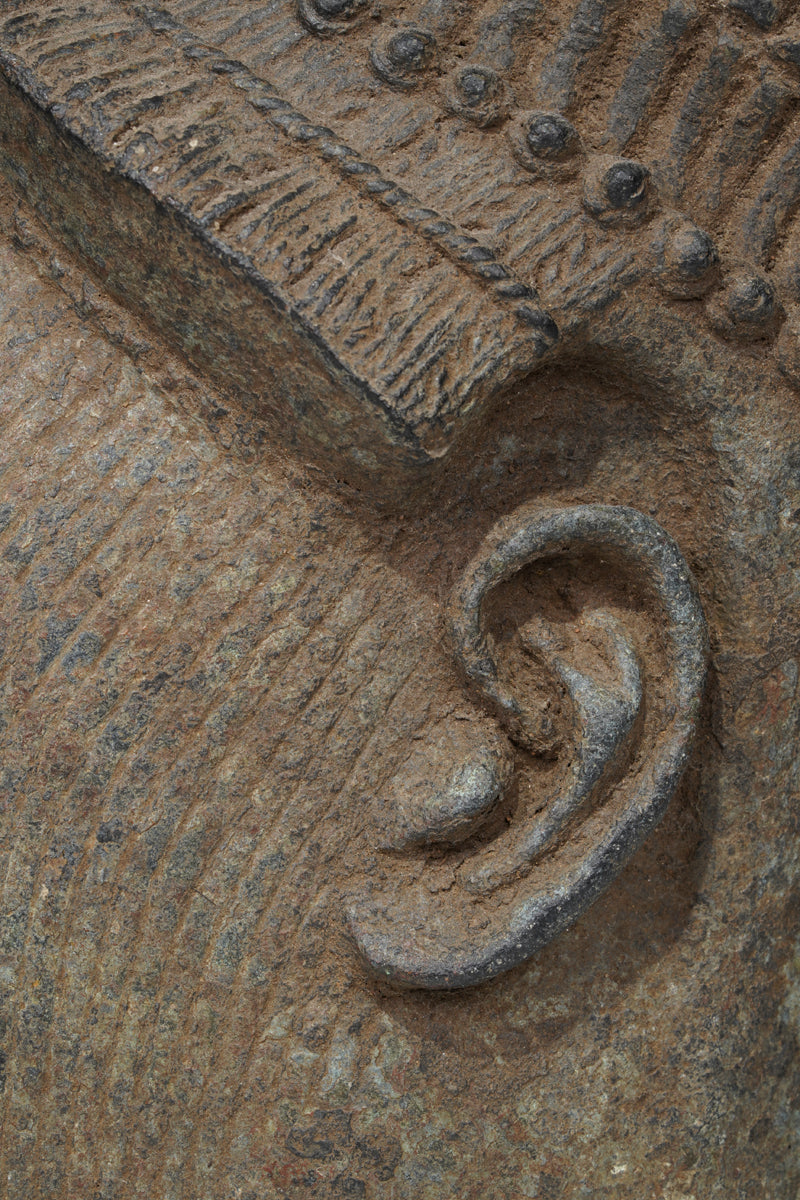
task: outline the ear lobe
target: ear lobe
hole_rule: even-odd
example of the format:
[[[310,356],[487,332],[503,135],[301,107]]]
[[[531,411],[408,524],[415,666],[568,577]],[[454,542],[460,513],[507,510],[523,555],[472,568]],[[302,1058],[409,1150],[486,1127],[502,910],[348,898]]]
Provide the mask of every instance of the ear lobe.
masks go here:
[[[375,972],[400,984],[430,988],[462,987],[488,979],[523,960],[565,928],[603,892],[662,817],[688,759],[705,683],[707,648],[706,625],[690,570],[675,544],[654,521],[631,508],[584,506],[565,509],[522,508],[495,527],[453,590],[447,620],[455,657],[469,684],[504,725],[521,763],[542,749],[546,704],[533,704],[517,673],[506,671],[486,624],[487,602],[499,587],[533,564],[574,563],[589,552],[630,580],[646,599],[644,615],[601,605],[581,608],[561,635],[536,614],[517,631],[520,645],[531,656],[525,669],[534,673],[542,662],[567,698],[572,730],[560,753],[559,783],[518,807],[511,824],[487,839],[472,839],[454,862],[446,891],[430,885],[435,867],[419,847],[454,844],[454,827],[471,834],[494,805],[509,775],[507,755],[475,747],[452,763],[449,784],[409,800],[403,775],[394,782],[405,829],[424,829],[424,836],[408,837],[401,844],[416,856],[411,872],[389,869],[384,879],[364,881],[348,910],[349,927],[362,954]],[[472,780],[474,794],[460,795],[458,780]],[[470,755],[487,769],[469,774]],[[653,633],[641,634],[643,618]]]

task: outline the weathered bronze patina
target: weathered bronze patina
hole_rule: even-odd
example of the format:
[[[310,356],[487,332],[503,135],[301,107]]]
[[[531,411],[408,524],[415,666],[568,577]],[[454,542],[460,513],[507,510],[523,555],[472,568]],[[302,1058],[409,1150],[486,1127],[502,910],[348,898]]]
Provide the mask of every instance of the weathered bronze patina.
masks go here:
[[[798,895],[798,598],[800,594],[800,24],[789,0],[671,0],[652,7],[619,0],[228,0],[45,4],[0,4],[0,813],[0,1194],[8,1199],[443,1200],[795,1200],[800,1190]]]

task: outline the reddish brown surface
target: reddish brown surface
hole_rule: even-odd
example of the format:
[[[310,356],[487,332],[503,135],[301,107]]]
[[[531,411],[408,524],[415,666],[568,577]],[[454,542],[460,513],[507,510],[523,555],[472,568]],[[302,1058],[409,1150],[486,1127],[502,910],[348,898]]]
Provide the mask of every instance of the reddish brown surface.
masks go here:
[[[0,648],[2,1134],[0,1188],[10,1200],[58,1197],[260,1200],[364,1196],[374,1200],[520,1199],[795,1200],[798,1190],[797,734],[800,465],[796,398],[775,365],[793,361],[792,216],[765,257],[741,245],[733,200],[714,210],[726,278],[739,256],[769,267],[789,319],[774,349],[775,313],[752,341],[707,320],[703,299],[668,300],[646,279],[596,313],[562,245],[536,274],[567,332],[563,362],[487,398],[428,487],[387,515],[353,489],[328,490],[327,460],[283,459],[276,433],[234,385],[220,391],[196,354],[193,368],[159,337],[157,309],[140,321],[76,257],[19,200],[18,177],[0,209],[3,290],[0,296]],[[433,771],[449,728],[453,743],[488,719],[457,676],[441,612],[454,581],[498,518],[536,498],[544,504],[629,503],[663,524],[695,573],[711,634],[712,674],[696,754],[664,822],[611,889],[570,931],[510,975],[457,995],[389,992],[372,981],[346,935],[343,908],[356,876],[417,871],[446,896],[448,860],[388,857],[377,849],[386,828],[382,807],[412,750],[428,746]],[[784,22],[766,34],[738,11],[703,9],[625,151],[662,159],[667,199],[700,208],[704,122],[686,160],[674,153],[681,106],[722,33],[735,46],[737,108],[716,85],[739,137],[728,195],[745,208],[766,177],[748,175],[747,129],[737,116],[758,84],[759,61],[788,88],[792,67],[769,49],[788,36]],[[652,14],[615,7],[564,105],[595,154],[620,116],[611,94]],[[350,50],[309,40],[289,4],[249,11],[220,41],[255,71],[275,66],[280,33],[292,24],[284,86],[297,90],[309,54],[351,62],[361,88],[368,33],[356,29]],[[428,152],[423,131],[389,146],[386,131],[407,99],[372,82],[387,122],[341,115],[394,165],[465,221],[436,153],[494,133],[446,126]],[[539,72],[561,37],[568,8],[557,6],[518,44]],[[506,590],[498,622],[556,602],[546,583],[516,584]],[[778,105],[770,153],[779,159],[793,135],[792,108]],[[330,80],[305,73],[305,86],[335,116]],[[169,138],[157,125],[134,132],[158,157]],[[512,82],[526,106],[539,102],[518,66]],[[625,257],[627,231],[592,235]],[[619,582],[595,571],[585,586],[612,595]],[[567,202],[548,182],[541,202],[557,215]],[[649,224],[634,232],[636,252],[659,241]],[[727,145],[723,116],[708,117],[717,145]],[[583,586],[570,564],[555,589]],[[160,251],[142,238],[142,263]]]

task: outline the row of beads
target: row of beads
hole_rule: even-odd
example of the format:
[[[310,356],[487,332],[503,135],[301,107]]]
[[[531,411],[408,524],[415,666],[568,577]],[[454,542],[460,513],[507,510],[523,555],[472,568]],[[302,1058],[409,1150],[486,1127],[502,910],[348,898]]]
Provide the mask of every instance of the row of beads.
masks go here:
[[[632,159],[603,156],[587,159],[577,129],[559,112],[533,111],[512,114],[509,91],[493,68],[478,63],[459,66],[442,83],[442,97],[447,110],[481,128],[504,123],[515,159],[534,177],[567,180],[583,172],[583,206],[602,225],[637,226],[654,213],[657,201],[650,171],[645,165]],[[704,295],[720,280],[719,255],[709,235],[689,221],[677,217],[663,238],[657,254],[659,282],[667,295],[685,299]],[[745,270],[731,276],[709,304],[709,315],[716,330],[723,335],[743,339],[763,337],[776,329],[783,315],[773,284],[762,274]],[[438,48],[434,35],[426,29],[411,26],[385,32],[372,44],[370,66],[377,76],[392,87],[407,90],[415,88],[437,60]],[[368,15],[372,0],[298,0],[298,13],[306,27],[320,34],[346,32]],[[765,9],[764,0],[732,0],[730,7],[746,11],[754,20],[753,3]]]

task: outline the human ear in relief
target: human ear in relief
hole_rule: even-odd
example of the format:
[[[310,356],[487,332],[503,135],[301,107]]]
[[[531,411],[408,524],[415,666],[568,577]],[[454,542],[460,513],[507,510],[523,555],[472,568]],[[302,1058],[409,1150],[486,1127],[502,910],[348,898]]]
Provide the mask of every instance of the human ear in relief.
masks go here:
[[[463,987],[486,980],[523,961],[567,927],[602,894],[663,816],[689,758],[703,695],[707,655],[706,625],[692,575],[676,544],[656,522],[632,508],[591,505],[560,509],[526,506],[497,524],[452,590],[447,619],[452,650],[469,687],[487,710],[473,721],[446,720],[418,745],[375,808],[375,838],[386,868],[361,884],[348,912],[351,933],[373,972],[396,983],[425,988]]]

